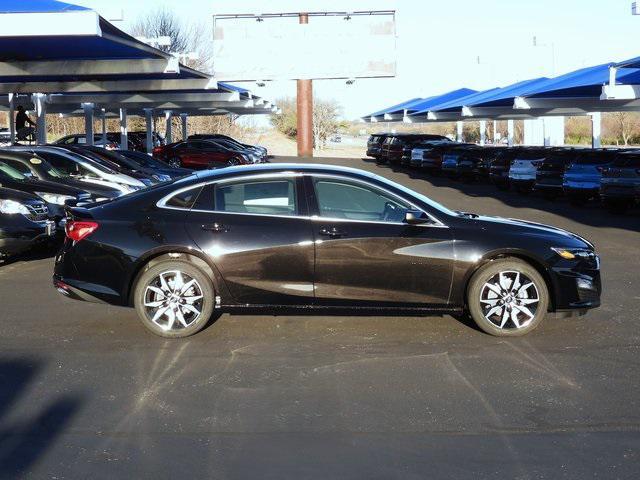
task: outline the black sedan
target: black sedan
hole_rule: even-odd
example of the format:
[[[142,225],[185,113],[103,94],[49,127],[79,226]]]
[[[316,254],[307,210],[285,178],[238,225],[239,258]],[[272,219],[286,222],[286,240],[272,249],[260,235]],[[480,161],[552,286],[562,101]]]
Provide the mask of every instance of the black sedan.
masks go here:
[[[44,201],[38,197],[27,193],[6,188],[0,187],[0,258],[12,256],[27,250],[35,244],[50,239],[55,231],[55,223],[48,218],[48,209]]]
[[[91,196],[91,201],[101,201],[115,198],[121,195],[120,190],[103,185],[94,184],[79,180],[57,169],[46,160],[33,152],[22,153],[14,152],[10,155],[4,155],[0,150],[0,160],[17,170],[26,177],[62,184],[88,192]]]
[[[458,314],[468,311],[481,329],[491,334],[509,336],[526,334],[538,326],[549,311],[581,312],[599,305],[601,288],[598,257],[592,244],[575,234],[548,226],[515,220],[452,211],[422,195],[383,178],[360,170],[319,165],[263,164],[202,172],[125,196],[101,206],[70,209],[66,241],[55,262],[54,286],[69,297],[135,307],[143,324],[156,334],[168,337],[183,337],[201,330],[215,311],[281,307],[322,308],[325,313],[335,308],[367,308],[378,313],[401,310]]]
[[[190,175],[193,171],[186,168],[179,168],[172,167],[168,164],[145,153],[137,151],[127,150],[120,150],[114,153],[123,156],[139,164],[145,168],[152,170],[160,174],[167,175],[172,178],[177,178]]]
[[[0,186],[17,190],[36,195],[45,201],[47,205],[50,217],[58,223],[65,218],[64,206],[69,202],[78,203],[91,202],[91,196],[87,191],[62,184],[38,179],[24,175],[0,159]],[[20,155],[17,153],[7,153],[2,154],[7,156]],[[62,228],[63,224],[58,225]]]

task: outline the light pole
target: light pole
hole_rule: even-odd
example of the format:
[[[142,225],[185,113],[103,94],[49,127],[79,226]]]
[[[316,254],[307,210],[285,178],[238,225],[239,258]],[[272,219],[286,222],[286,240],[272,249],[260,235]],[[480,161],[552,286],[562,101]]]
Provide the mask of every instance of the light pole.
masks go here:
[[[550,44],[544,44],[538,43],[537,35],[536,37],[534,34],[533,39],[533,47],[546,47],[551,49],[552,65],[551,75],[555,77],[556,69],[556,62],[555,43],[553,42]]]

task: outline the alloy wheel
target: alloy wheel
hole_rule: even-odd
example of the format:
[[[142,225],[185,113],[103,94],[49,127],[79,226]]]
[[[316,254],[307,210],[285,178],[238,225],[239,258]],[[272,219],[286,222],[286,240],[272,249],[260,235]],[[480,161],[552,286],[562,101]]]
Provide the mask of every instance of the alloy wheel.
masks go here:
[[[526,327],[534,320],[540,301],[540,295],[534,282],[526,275],[517,271],[501,271],[490,278],[482,287],[480,291],[480,302],[485,319],[500,329],[521,329]]]
[[[188,327],[198,320],[201,314],[203,306],[203,290],[197,280],[178,270],[169,270],[161,273],[152,279],[145,289],[144,296],[144,306],[145,312],[149,319],[164,331],[180,330]]]

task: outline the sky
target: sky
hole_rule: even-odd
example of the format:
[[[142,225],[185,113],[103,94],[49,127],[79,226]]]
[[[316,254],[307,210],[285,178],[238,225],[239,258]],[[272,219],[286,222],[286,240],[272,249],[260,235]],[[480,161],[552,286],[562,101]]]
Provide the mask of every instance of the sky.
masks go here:
[[[212,14],[396,9],[396,38],[397,70],[395,78],[358,79],[350,86],[343,80],[314,80],[314,93],[321,98],[334,100],[342,105],[344,118],[353,119],[414,97],[428,97],[463,87],[480,90],[509,84],[530,78],[558,75],[578,68],[640,56],[640,16],[631,15],[631,0],[343,0],[239,0],[228,2],[198,0],[65,0],[95,9],[124,30],[140,16],[160,5],[171,9],[186,22],[203,25],[207,32],[212,32]],[[295,81],[277,81],[260,88],[253,83],[243,85],[263,97],[271,99],[295,95]],[[534,35],[539,46],[533,47]]]

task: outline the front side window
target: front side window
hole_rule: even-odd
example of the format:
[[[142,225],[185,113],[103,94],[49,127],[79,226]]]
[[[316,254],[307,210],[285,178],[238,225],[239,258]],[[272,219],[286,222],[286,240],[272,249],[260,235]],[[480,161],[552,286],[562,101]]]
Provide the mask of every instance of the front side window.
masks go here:
[[[33,175],[30,169],[25,165],[21,162],[15,160],[9,159],[7,159],[3,161],[5,162],[5,163],[19,172],[23,175],[28,177],[33,176]]]
[[[0,174],[15,180],[23,181],[27,178],[17,170],[6,163],[0,160]]]
[[[214,184],[214,210],[222,212],[270,215],[296,216],[297,210],[295,179],[272,179],[268,180],[253,180],[227,184]]]
[[[313,182],[315,190],[319,211],[321,217],[366,221],[402,222],[407,211],[413,209],[410,205],[394,196],[373,186],[347,180],[327,178],[314,178]]]

